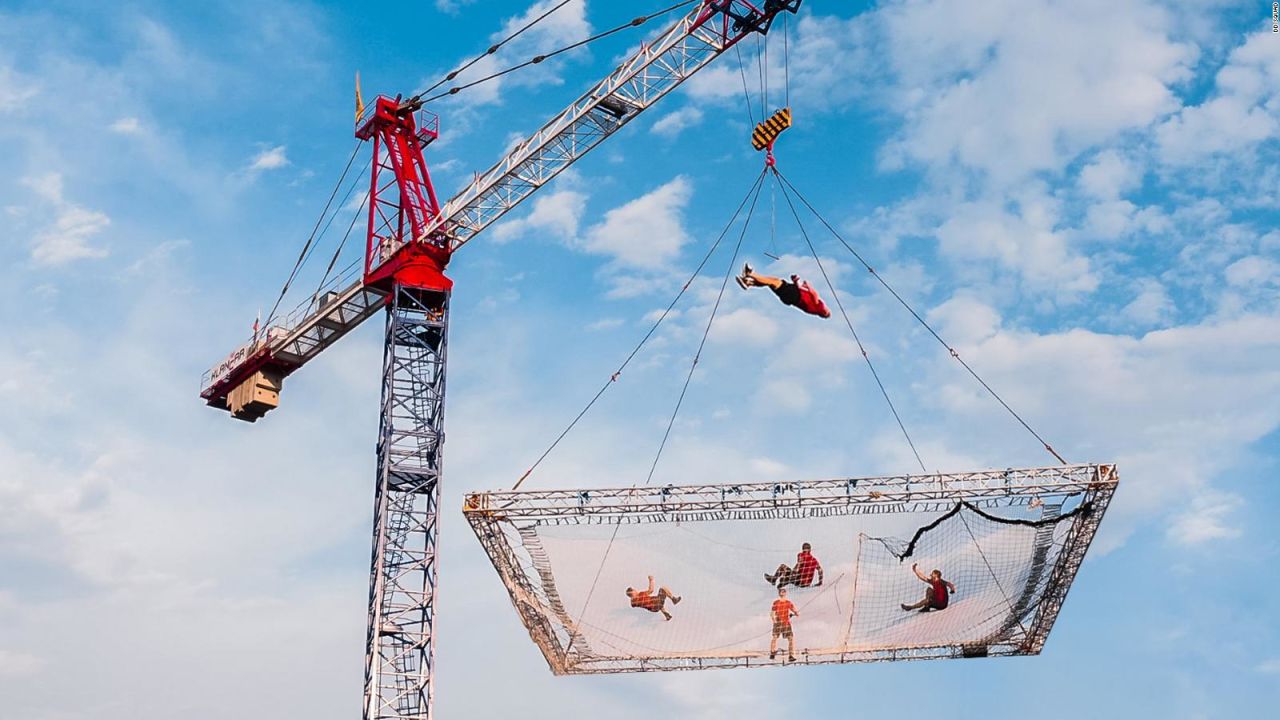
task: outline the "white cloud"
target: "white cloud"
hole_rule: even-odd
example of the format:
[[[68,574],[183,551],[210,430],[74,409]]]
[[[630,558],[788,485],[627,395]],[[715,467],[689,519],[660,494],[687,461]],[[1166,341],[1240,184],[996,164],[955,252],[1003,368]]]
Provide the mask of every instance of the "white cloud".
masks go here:
[[[1252,34],[1245,43],[1231,53],[1228,63],[1216,74],[1214,95],[1199,105],[1184,108],[1158,128],[1155,135],[1161,160],[1172,165],[1194,164],[1211,155],[1243,152],[1263,140],[1280,135],[1280,47],[1271,31],[1261,31]]]
[[[490,235],[496,242],[506,242],[530,234],[545,233],[561,241],[571,242],[577,239],[580,223],[588,197],[583,193],[568,189],[561,189],[537,196],[533,201],[531,211],[523,217],[506,221],[491,230]]]
[[[1162,284],[1158,281],[1149,278],[1137,281],[1138,295],[1122,309],[1121,314],[1130,321],[1143,325],[1155,325],[1165,321],[1171,316],[1175,308],[1173,302]]]
[[[38,86],[34,81],[19,74],[9,67],[3,65],[0,69],[0,113],[14,112],[24,107],[39,91]]]
[[[64,197],[62,176],[56,172],[26,178],[22,181],[53,209],[53,223],[34,234],[30,258],[39,265],[58,266],[78,260],[106,257],[106,249],[91,245],[90,240],[110,225],[110,218],[104,213],[88,209],[69,201]]]
[[[1167,532],[1168,538],[1178,544],[1186,546],[1200,544],[1213,540],[1237,538],[1241,535],[1241,530],[1237,527],[1230,525],[1231,514],[1243,504],[1241,497],[1228,493],[1208,493],[1195,496],[1186,510],[1175,516]]]
[[[1066,5],[1045,1],[1001,0],[978,5],[933,1],[888,6],[876,16],[889,42],[886,51],[897,84],[889,91],[889,104],[904,116],[905,128],[884,155],[889,168],[911,161],[937,168],[954,164],[979,170],[998,186],[1008,186],[1035,171],[1060,169],[1081,151],[1120,132],[1146,126],[1179,107],[1170,86],[1189,77],[1196,48],[1171,40],[1171,14],[1159,5],[1144,3],[1079,2]]]
[[[653,123],[650,132],[670,138],[677,136],[684,130],[701,122],[704,115],[703,111],[695,106],[688,106],[666,114]]]
[[[591,25],[586,19],[586,0],[573,0],[546,17],[501,48],[497,53],[483,56],[453,80],[440,88],[437,92],[485,77],[525,60],[536,54],[546,53],[591,35]],[[474,86],[457,95],[446,98],[444,102],[466,109],[501,104],[510,88],[563,84],[562,70],[564,59],[582,55],[571,53],[564,58],[557,58]],[[538,0],[521,14],[507,19],[500,30],[490,35],[490,41],[495,43],[504,39],[559,4],[559,0]],[[445,12],[456,11],[459,6],[446,1],[446,7],[436,6]],[[468,57],[453,64],[458,68],[472,59]]]
[[[255,155],[251,160],[248,167],[249,172],[258,172],[282,168],[290,164],[286,154],[286,146],[280,145],[264,149]]]
[[[625,321],[619,318],[603,318],[587,325],[586,328],[589,331],[595,332],[615,329],[623,325]]]
[[[53,226],[37,234],[34,239],[35,244],[32,250],[32,259],[39,264],[56,266],[79,260],[106,257],[106,249],[90,246],[89,240],[111,224],[109,217],[103,213],[68,204],[58,210]]]
[[[31,675],[41,670],[47,666],[46,662],[36,656],[24,653],[0,649],[0,675],[15,676]]]
[[[1240,259],[1234,262],[1225,269],[1225,276],[1229,285],[1237,286],[1274,285],[1280,283],[1280,263],[1265,257],[1252,255]]]
[[[678,176],[654,190],[606,213],[602,222],[588,229],[582,246],[589,252],[610,256],[618,265],[651,270],[663,267],[675,259],[689,238],[683,224],[683,213],[692,194],[692,182],[684,176]]]
[[[963,260],[995,260],[1005,267],[1020,272],[1026,281],[1027,289],[1043,289],[1066,301],[1093,291],[1099,284],[1088,259],[1073,250],[1060,226],[1059,203],[1042,189],[1033,187],[1016,194],[1015,210],[993,201],[963,203],[954,208],[950,217],[936,231],[942,252],[951,258]]]
[[[1121,197],[1123,193],[1133,189],[1140,183],[1142,174],[1133,161],[1123,156],[1113,148],[1100,153],[1080,171],[1078,183],[1082,191],[1095,198],[1109,200]]]
[[[1271,658],[1260,663],[1256,668],[1257,672],[1265,674],[1280,674],[1280,658]]]
[[[994,336],[1000,328],[1001,320],[1000,316],[992,307],[981,301],[969,296],[957,296],[948,300],[927,313],[927,320],[939,327],[941,334],[951,342],[957,344],[976,344]]]
[[[713,326],[709,338],[716,342],[757,347],[767,346],[775,340],[778,335],[777,323],[766,315],[748,308],[740,308],[720,315]]]
[[[474,4],[477,0],[435,0],[434,4],[437,10],[452,15],[457,15],[463,7]]]
[[[138,118],[129,116],[121,118],[112,123],[109,127],[111,131],[122,134],[135,134],[140,132],[141,126]]]

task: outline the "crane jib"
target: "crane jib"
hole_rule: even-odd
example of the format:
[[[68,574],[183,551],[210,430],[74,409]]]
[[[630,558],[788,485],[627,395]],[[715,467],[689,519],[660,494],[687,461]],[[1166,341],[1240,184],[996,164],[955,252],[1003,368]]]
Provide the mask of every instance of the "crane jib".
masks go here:
[[[705,0],[640,48],[621,65],[522,142],[449,201],[439,204],[421,150],[438,136],[438,119],[413,99],[379,97],[363,114],[357,136],[372,142],[374,152],[364,276],[342,294],[353,298],[356,308],[344,314],[339,331],[330,330],[335,315],[323,303],[282,330],[300,342],[271,342],[248,353],[242,347],[208,373],[208,382],[202,384],[202,396],[211,406],[225,408],[236,383],[254,381],[258,367],[280,367],[287,374],[311,359],[376,311],[404,266],[414,268],[413,281],[442,287],[449,282],[442,274],[450,255],[702,68],[749,34],[767,34],[779,13],[796,13],[804,0]],[[411,244],[426,248],[405,262],[404,247]]]

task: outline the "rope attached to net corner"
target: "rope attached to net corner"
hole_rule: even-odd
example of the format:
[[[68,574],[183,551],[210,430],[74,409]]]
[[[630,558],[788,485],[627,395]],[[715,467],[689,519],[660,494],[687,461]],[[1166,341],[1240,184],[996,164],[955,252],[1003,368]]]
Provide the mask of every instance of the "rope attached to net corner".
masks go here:
[[[527,67],[538,64],[558,55],[583,46],[630,28],[642,25],[650,20],[694,3],[699,0],[683,0],[683,1],[648,15],[640,16],[620,25],[544,54],[539,54],[523,62],[470,82],[454,86],[445,91],[423,98],[426,93],[453,78],[459,73],[519,34],[566,3],[562,3],[535,20],[503,42],[487,51],[427,90],[414,96],[409,102],[428,103],[438,99],[457,94],[461,91],[498,78]]]
[[[1047,452],[1064,465],[1069,463],[1035,430],[962,358],[957,350],[946,342],[912,306],[878,274],[872,266],[858,253],[790,182],[786,177],[778,173],[780,179],[827,229],[888,292],[930,333],[948,352],[1012,417],[1039,442]]]
[[[817,264],[831,294],[877,385],[914,456],[923,471],[927,473],[928,471],[888,392],[851,321],[835,288],[807,232],[787,189],[790,185],[775,166],[772,173],[783,181],[782,192],[811,253]]]
[[[669,304],[621,364],[609,377],[593,397],[525,472],[512,487],[512,491],[518,490],[523,483],[548,456],[606,392],[621,377],[622,373],[651,338],[700,274],[735,222],[748,201],[754,194],[758,196],[758,190],[766,173],[762,171],[745,195],[730,219],[699,263],[692,274]]]

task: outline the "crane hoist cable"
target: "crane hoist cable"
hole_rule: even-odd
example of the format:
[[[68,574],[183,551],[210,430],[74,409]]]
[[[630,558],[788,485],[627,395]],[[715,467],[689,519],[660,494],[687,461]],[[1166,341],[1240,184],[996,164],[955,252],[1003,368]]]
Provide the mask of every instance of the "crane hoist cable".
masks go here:
[[[424,98],[427,90],[414,96],[404,104],[425,104],[441,98],[456,94],[464,90],[500,77],[532,65],[539,64],[553,57],[633,27],[637,27],[651,20],[697,2],[699,0],[683,0],[683,1],[653,13],[635,18],[628,22],[544,54],[535,55],[530,59],[473,81],[451,87],[447,90]],[[433,88],[439,86],[438,82]]]
[[[518,490],[523,483],[548,456],[615,382],[621,377],[622,373],[648,341],[652,338],[658,328],[669,315],[702,271],[733,225],[753,194],[758,194],[758,188],[766,175],[763,170],[756,178],[730,219],[699,263],[692,274],[669,304],[619,366],[606,380],[598,391],[513,485],[512,491]]]
[[[809,202],[787,178],[779,172],[778,177],[786,188],[790,189],[802,203],[846,249],[915,319],[996,401],[1056,459],[1063,464],[1069,463],[1034,429],[962,358],[957,350],[945,341],[913,307],[895,290],[887,282],[836,230]]]

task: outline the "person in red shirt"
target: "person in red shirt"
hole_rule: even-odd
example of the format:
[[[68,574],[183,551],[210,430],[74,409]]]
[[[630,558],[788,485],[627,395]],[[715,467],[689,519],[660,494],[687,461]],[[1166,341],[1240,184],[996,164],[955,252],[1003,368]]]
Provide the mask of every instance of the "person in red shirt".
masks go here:
[[[934,569],[929,576],[925,576],[918,568],[918,564],[913,564],[912,568],[917,577],[928,585],[924,598],[919,602],[912,604],[900,604],[904,611],[918,610],[922,612],[927,612],[931,610],[942,610],[947,608],[949,603],[949,595],[957,592],[954,584],[943,579],[940,570]]]
[[[778,638],[785,637],[788,642],[788,660],[794,663],[794,637],[791,618],[800,616],[793,603],[787,599],[787,591],[782,588],[778,588],[778,599],[773,602],[770,613],[772,622],[772,632],[769,657],[772,661],[776,657]]]
[[[678,604],[682,597],[674,595],[667,587],[659,587],[655,596],[655,582],[653,576],[648,576],[648,590],[638,591],[629,586],[625,591],[630,600],[631,607],[643,609],[656,613],[661,613],[667,621],[672,619],[671,614],[665,610],[665,601],[670,599],[673,604]]]
[[[789,282],[778,278],[755,273],[750,264],[745,264],[743,273],[735,278],[740,287],[747,289],[753,287],[769,287],[783,304],[796,307],[806,313],[828,319],[831,313],[816,291],[805,281],[793,274]]]
[[[811,553],[811,545],[805,542],[797,555],[794,567],[789,567],[785,564],[780,564],[773,574],[765,574],[766,581],[781,588],[788,584],[793,584],[799,587],[822,586],[824,575],[822,567],[818,561]],[[815,574],[817,582],[814,584]]]

